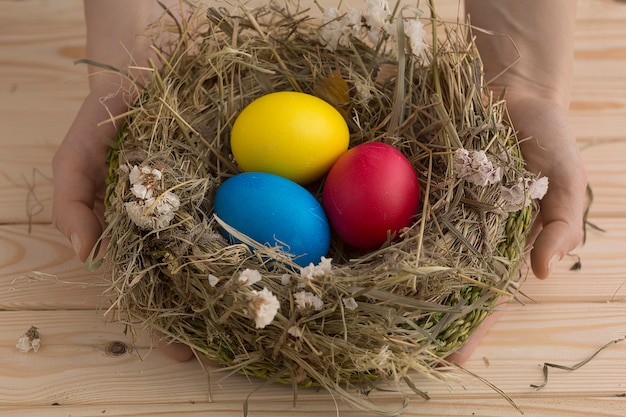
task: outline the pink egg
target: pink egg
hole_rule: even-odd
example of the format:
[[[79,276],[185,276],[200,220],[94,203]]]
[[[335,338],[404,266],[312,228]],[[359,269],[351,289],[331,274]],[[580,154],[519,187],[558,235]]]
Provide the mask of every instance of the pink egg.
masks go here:
[[[390,145],[378,142],[360,144],[345,153],[334,163],[327,176],[323,192],[323,205],[332,228],[341,239],[352,247],[363,249],[374,249],[379,247],[387,240],[388,234],[392,235],[412,223],[419,207],[419,185],[414,168],[408,159],[398,150]]]

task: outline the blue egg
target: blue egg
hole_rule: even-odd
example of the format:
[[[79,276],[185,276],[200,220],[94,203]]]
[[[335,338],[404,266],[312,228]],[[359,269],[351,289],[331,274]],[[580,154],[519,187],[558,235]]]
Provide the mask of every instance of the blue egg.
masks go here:
[[[322,206],[310,192],[295,182],[274,174],[254,172],[247,172],[234,176],[223,182],[215,194],[214,211],[217,216],[230,226],[253,240],[270,247],[280,246],[283,250],[294,257],[294,262],[300,266],[306,266],[310,263],[318,264],[321,257],[326,255],[330,246],[330,226]],[[233,243],[238,241],[226,231],[221,232]]]

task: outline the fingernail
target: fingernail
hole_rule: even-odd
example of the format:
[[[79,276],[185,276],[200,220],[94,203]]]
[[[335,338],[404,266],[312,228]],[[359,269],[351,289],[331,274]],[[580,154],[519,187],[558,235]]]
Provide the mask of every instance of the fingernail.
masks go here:
[[[561,259],[561,255],[559,253],[555,253],[557,254],[554,254],[548,263],[548,273],[550,274],[553,270],[556,265]]]
[[[82,243],[80,238],[78,234],[74,232],[70,236],[70,241],[77,256],[78,255],[79,255],[82,247]]]

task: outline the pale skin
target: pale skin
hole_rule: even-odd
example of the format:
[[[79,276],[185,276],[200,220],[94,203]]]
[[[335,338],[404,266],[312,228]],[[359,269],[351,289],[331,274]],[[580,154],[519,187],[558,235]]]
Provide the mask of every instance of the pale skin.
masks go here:
[[[581,244],[583,233],[583,217],[586,201],[587,176],[568,119],[572,65],[573,34],[576,0],[464,0],[472,25],[511,37],[519,51],[520,59],[505,72],[500,73],[516,60],[517,54],[508,37],[487,35],[479,31],[475,32],[490,88],[498,95],[505,89],[511,121],[520,132],[520,138],[530,138],[521,144],[529,170],[549,177],[550,187],[542,202],[529,244],[531,269],[538,278],[547,278],[561,259]],[[103,198],[105,189],[107,144],[115,135],[118,125],[111,123],[98,124],[126,110],[133,91],[124,79],[90,66],[90,91],[53,160],[54,186],[53,223],[70,241],[78,257],[84,262],[102,233]],[[161,16],[163,9],[153,0],[106,0],[84,0],[87,24],[87,57],[124,70],[130,65],[145,66],[150,55],[148,38],[136,35],[143,33],[147,25]],[[465,362],[488,327],[488,323],[479,329],[467,344],[449,359],[459,363]],[[167,353],[179,360],[190,359],[190,350],[171,344]],[[179,0],[161,1],[175,13],[179,8]],[[106,101],[106,108],[101,102],[101,98],[117,93]]]

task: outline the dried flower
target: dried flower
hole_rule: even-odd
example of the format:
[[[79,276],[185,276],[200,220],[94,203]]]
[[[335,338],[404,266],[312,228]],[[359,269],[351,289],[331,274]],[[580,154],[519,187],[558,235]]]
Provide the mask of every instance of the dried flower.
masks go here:
[[[154,230],[167,227],[175,216],[175,212],[180,208],[180,201],[177,195],[168,191],[154,198],[155,189],[162,178],[162,171],[145,166],[141,167],[134,165],[129,174],[129,180],[131,187],[131,191],[137,200],[125,203],[125,208],[127,213],[133,222],[139,227],[143,229]]]
[[[271,323],[274,319],[280,307],[280,304],[276,296],[266,288],[260,291],[252,290],[251,293],[251,298],[248,304],[248,306],[254,315],[255,324],[257,329],[262,329]]]
[[[335,7],[324,8],[322,23],[319,33],[321,43],[330,51],[335,51],[339,46],[348,47],[352,38],[367,36],[371,42],[378,43],[382,35],[385,34],[393,39],[397,38],[397,28],[392,22],[392,12],[387,0],[366,0],[366,13],[351,7],[345,14],[341,15],[339,9]],[[425,33],[422,22],[416,18],[407,20],[404,24],[404,35],[408,38],[410,47],[411,53],[419,57],[427,47],[425,40]],[[360,86],[360,94],[366,97],[370,94],[369,90]]]
[[[220,279],[217,276],[210,274],[208,276],[209,285],[212,287],[215,287],[219,282]]]
[[[453,165],[457,178],[463,179],[475,185],[484,186],[488,184],[494,184],[500,181],[502,176],[500,167],[495,168],[483,150],[474,151],[470,151],[460,148],[455,151],[453,159]]]
[[[547,177],[542,177],[537,179],[521,178],[518,179],[517,183],[509,187],[501,186],[501,198],[503,202],[503,208],[510,212],[515,212],[531,204],[533,200],[537,199],[540,200],[544,197],[547,191],[549,182]]]
[[[290,335],[296,338],[301,338],[303,334],[301,329],[300,328],[296,326],[292,326],[287,330]]]
[[[509,187],[501,186],[501,197],[503,201],[503,208],[508,211],[516,211],[524,207],[526,198],[525,193],[525,189],[524,180],[520,177],[517,183]]]
[[[529,194],[531,199],[536,199],[540,200],[544,197],[547,192],[549,183],[548,177],[542,177],[529,182]]]
[[[160,170],[151,168],[146,166],[138,167],[136,164],[131,170],[129,174],[129,181],[133,184],[143,184],[147,186],[153,186],[162,179],[162,173]]]
[[[243,271],[242,271],[238,278],[238,282],[243,286],[248,286],[260,281],[261,281],[262,277],[259,271],[247,268]]]
[[[357,302],[356,301],[353,297],[348,297],[350,298],[343,298],[342,301],[344,305],[345,308],[349,310],[355,310],[358,306]]]
[[[136,197],[145,200],[152,198],[154,187],[158,184],[162,177],[162,172],[157,169],[154,169],[146,166],[140,167],[134,165],[129,174],[129,180],[131,184],[131,190]]]
[[[288,274],[283,274],[281,277],[281,284],[284,286],[286,286],[290,284],[291,280],[291,276]]]
[[[311,280],[332,274],[332,258],[321,257],[321,261],[316,266],[312,263],[305,267],[301,268],[300,273],[301,277],[307,280]]]
[[[304,291],[300,291],[302,292],[295,293],[294,297],[297,308],[301,311],[305,311],[312,308],[316,311],[320,311],[324,307],[324,303],[322,299],[318,296],[310,292]]]
[[[425,42],[425,37],[426,33],[422,22],[416,19],[412,19],[405,22],[404,27],[404,34],[408,37],[412,54],[417,57],[421,57],[424,51],[427,47],[427,44]]]
[[[138,198],[144,200],[151,199],[153,195],[153,189],[146,186],[142,184],[134,184],[131,189],[132,193]]]
[[[37,327],[31,326],[29,330],[21,336],[16,345],[17,350],[22,353],[26,353],[32,350],[35,352],[37,352],[41,345],[41,340],[39,332]]]
[[[390,21],[391,13],[390,7],[387,0],[365,0],[366,4],[367,10],[365,17],[368,25],[373,32],[384,30],[387,25]]]
[[[143,229],[154,230],[161,229],[168,226],[175,216],[175,212],[180,208],[180,201],[177,195],[171,192],[167,192],[157,197],[144,200],[138,200],[125,203],[125,209],[131,220],[139,227]]]
[[[361,22],[362,18],[361,11],[351,7],[346,14],[340,16],[338,8],[330,7],[325,9],[319,35],[321,41],[329,51],[335,51],[338,46],[348,47],[350,43],[350,38],[359,36],[362,29]]]

